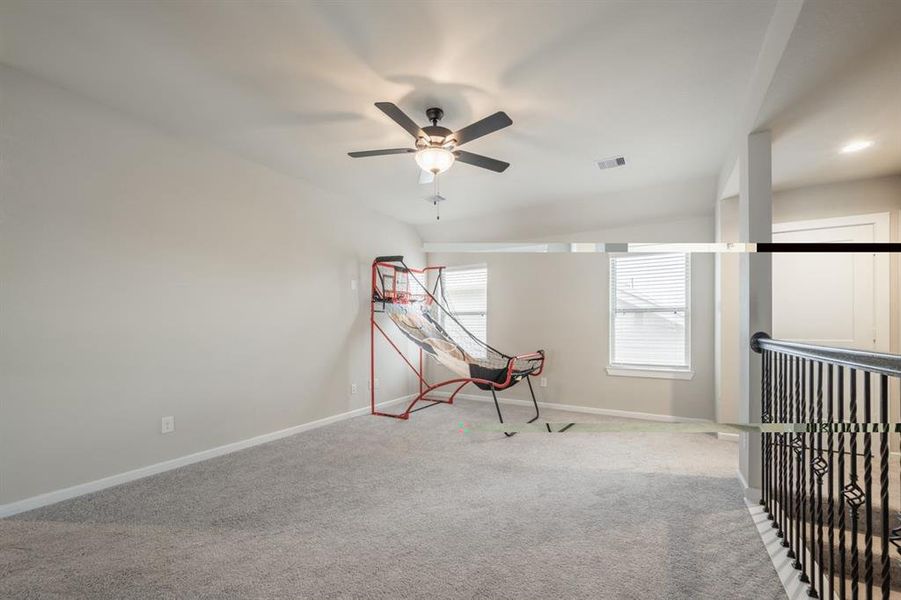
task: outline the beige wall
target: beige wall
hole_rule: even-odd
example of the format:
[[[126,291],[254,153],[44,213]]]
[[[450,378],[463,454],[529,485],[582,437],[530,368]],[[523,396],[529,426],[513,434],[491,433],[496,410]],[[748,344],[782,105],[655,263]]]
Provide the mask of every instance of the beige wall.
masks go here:
[[[624,243],[637,243],[648,242],[652,243],[707,242],[714,241],[713,220],[711,216],[697,216],[652,220],[637,224],[615,227],[600,228],[566,234],[531,238],[526,241],[545,241]]]
[[[739,321],[740,291],[739,280],[740,274],[738,254],[722,253],[717,255],[715,268],[717,271],[715,284],[717,331],[716,382],[716,421],[723,423],[739,423],[740,332]],[[738,241],[738,204],[736,199],[731,202],[722,202],[719,208],[718,241]]]
[[[873,213],[889,212],[891,217],[891,241],[901,242],[901,175],[820,185],[775,192],[773,196],[773,223],[781,223]],[[718,421],[731,421],[738,415],[738,309],[738,255],[723,254],[720,258],[721,268],[718,284],[721,299],[719,310],[721,317],[719,367],[717,410]],[[891,297],[890,348],[892,353],[901,353],[901,256],[894,253],[891,257]],[[719,208],[720,241],[738,241],[738,199],[734,197],[721,201]]]
[[[696,418],[714,418],[713,375],[713,257],[709,254],[697,254],[692,256],[692,363],[696,375],[689,381],[614,376],[607,375],[609,315],[608,254],[461,254],[429,254],[429,264],[451,265],[488,264],[488,342],[507,354],[529,352],[539,349],[546,350],[548,388],[536,388],[539,400],[599,408]],[[710,241],[713,231],[711,218],[698,218],[675,225],[598,231],[604,241]],[[528,387],[519,385],[502,395],[528,399]],[[479,393],[473,385],[464,393]]]
[[[538,240],[585,241],[573,239],[573,231],[588,234],[600,231],[614,235],[619,231],[632,230],[639,234],[653,237],[655,225],[667,230],[660,232],[664,239],[646,241],[687,241],[670,237],[681,232],[686,221],[709,220],[716,197],[716,181],[712,176],[684,181],[676,181],[649,187],[602,194],[580,201],[566,201],[565,206],[553,201],[538,205],[521,207],[479,217],[453,220],[453,198],[442,208],[443,220],[416,225],[422,240],[430,242],[513,242]],[[589,241],[618,241],[639,242],[644,240],[632,238],[619,240],[593,239]],[[691,241],[712,241],[711,233],[705,232],[703,240]]]
[[[17,72],[0,67],[0,203],[0,295],[0,505],[365,406],[368,401],[368,264],[374,255],[407,253],[412,262],[424,262],[419,237],[408,227],[370,213],[305,184],[198,143],[172,137],[91,102]],[[382,398],[397,397],[413,389],[402,363],[386,363],[380,373]],[[160,417],[175,415],[176,432],[160,435]],[[350,395],[350,383],[357,382],[359,393]],[[363,282],[351,292],[351,279]]]

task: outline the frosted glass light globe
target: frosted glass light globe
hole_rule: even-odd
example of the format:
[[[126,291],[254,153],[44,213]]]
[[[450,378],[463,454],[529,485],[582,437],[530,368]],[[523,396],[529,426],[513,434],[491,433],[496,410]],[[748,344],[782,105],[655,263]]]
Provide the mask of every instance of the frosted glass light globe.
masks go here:
[[[449,150],[442,148],[429,147],[420,150],[415,153],[415,159],[420,168],[426,171],[436,174],[444,172],[450,168],[454,162],[455,158],[454,154]]]

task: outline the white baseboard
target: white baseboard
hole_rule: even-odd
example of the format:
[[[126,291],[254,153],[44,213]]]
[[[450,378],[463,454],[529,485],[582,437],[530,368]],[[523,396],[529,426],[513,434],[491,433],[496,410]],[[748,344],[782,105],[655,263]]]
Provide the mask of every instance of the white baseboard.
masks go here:
[[[738,443],[740,439],[739,434],[735,433],[728,433],[718,432],[717,437],[719,440],[732,442],[734,443]]]
[[[0,506],[0,518],[6,517],[105,489],[142,478],[213,458],[290,436],[354,417],[370,413],[370,407],[368,406],[335,415],[209,449],[84,483],[27,498]],[[416,394],[411,394],[380,403],[376,406],[384,407],[412,399]]]
[[[692,418],[621,410],[546,402],[539,401],[538,406],[542,408],[587,414],[593,414],[631,419],[665,422],[710,422],[706,419]],[[498,397],[499,403],[523,406],[532,406],[532,400],[527,400]],[[486,402],[492,402],[492,397],[475,394],[458,394],[456,398]],[[446,397],[450,394],[446,392],[434,392],[434,395]]]
[[[781,546],[781,539],[777,537],[775,532],[762,506],[755,502],[746,501],[747,508],[752,518],[768,554],[786,592],[788,599],[793,600],[809,600],[807,593],[807,585],[800,581],[798,577],[798,571],[793,568],[792,561],[787,555],[786,549]],[[805,564],[812,564],[816,570],[816,563],[810,559],[809,554],[805,555],[810,562]]]

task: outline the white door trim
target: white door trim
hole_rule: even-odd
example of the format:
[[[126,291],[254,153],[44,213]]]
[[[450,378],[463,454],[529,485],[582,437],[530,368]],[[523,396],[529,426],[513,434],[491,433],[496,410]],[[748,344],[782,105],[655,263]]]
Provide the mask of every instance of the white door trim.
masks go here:
[[[891,267],[890,256],[885,253],[874,253],[874,275],[875,279],[874,300],[874,318],[875,350],[887,352],[891,351]],[[779,233],[825,229],[848,226],[872,225],[874,229],[874,242],[883,243],[891,241],[891,212],[881,212],[808,220],[777,223],[773,224],[773,233]]]
[[[889,212],[876,213],[854,215],[810,220],[774,223],[773,228],[773,233],[780,233],[794,231],[803,231],[819,229],[826,229],[845,226],[863,225],[874,224],[875,238],[874,242],[890,242],[890,227],[891,221]]]

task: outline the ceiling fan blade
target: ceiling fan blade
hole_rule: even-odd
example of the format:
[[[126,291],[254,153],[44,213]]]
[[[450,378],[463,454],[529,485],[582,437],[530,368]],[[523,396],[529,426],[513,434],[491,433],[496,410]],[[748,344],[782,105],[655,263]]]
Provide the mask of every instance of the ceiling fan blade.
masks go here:
[[[374,105],[383,112],[403,128],[415,138],[425,137],[425,134],[418,125],[399,108],[395,104],[388,102],[378,102]]]
[[[510,165],[509,163],[480,155],[464,151],[455,151],[454,154],[458,161],[497,172],[504,172]]]
[[[415,153],[416,149],[402,148],[396,148],[392,149],[386,149],[365,151],[349,152],[348,156],[355,158],[388,155]]]
[[[508,115],[502,111],[500,111],[491,115],[469,125],[455,132],[448,137],[456,140],[456,145],[458,146],[506,127],[512,125],[512,121]]]
[[[422,169],[420,169],[418,184],[428,184],[433,182],[435,176],[431,171],[427,171]]]

